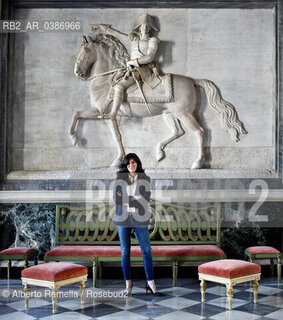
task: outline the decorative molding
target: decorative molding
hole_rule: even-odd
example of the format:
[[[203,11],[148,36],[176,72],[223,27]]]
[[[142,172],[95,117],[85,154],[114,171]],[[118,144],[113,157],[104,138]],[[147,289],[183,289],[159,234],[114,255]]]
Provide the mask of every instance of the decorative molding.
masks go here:
[[[247,179],[245,178],[254,179],[264,179],[279,178],[278,172],[266,170],[264,171],[254,170],[233,170],[211,169],[192,170],[171,168],[155,169],[150,168],[145,170],[151,179]],[[117,168],[103,168],[99,169],[73,170],[58,170],[36,171],[30,171],[26,170],[18,171],[11,171],[7,176],[7,180],[48,180],[57,179],[76,180],[111,179],[115,179]]]

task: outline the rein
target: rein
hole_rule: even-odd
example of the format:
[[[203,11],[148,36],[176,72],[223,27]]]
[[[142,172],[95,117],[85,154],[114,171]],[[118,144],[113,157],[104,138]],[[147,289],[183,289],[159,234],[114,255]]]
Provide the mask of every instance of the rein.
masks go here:
[[[114,69],[103,73],[97,74],[93,76],[83,80],[88,81],[89,81],[101,76],[107,75],[124,69],[126,68],[117,68],[119,69]]]

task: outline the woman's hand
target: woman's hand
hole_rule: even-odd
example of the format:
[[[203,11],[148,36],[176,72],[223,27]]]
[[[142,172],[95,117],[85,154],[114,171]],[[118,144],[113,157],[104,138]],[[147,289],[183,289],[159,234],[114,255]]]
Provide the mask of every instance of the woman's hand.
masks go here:
[[[121,196],[120,197],[122,196],[122,192],[120,191],[118,191],[116,192],[117,196]]]
[[[141,198],[141,196],[132,196],[132,200],[140,200]]]

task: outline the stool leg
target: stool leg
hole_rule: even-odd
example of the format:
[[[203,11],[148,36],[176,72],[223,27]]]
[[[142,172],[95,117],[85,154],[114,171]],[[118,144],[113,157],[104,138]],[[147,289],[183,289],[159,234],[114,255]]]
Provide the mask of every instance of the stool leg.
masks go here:
[[[104,262],[100,261],[99,266],[99,279],[102,279],[103,275],[103,263]]]
[[[178,270],[178,261],[174,261],[173,264],[173,271],[172,269],[173,273],[173,286],[177,286],[177,282]]]
[[[205,302],[205,295],[206,287],[206,283],[204,279],[201,279],[200,288],[201,286],[201,301],[204,302]]]
[[[281,280],[281,271],[282,267],[281,262],[281,253],[278,257],[277,271],[278,275],[278,282],[282,281]]]
[[[7,275],[8,281],[10,279],[11,275],[11,260],[8,260]]]
[[[53,314],[56,314],[57,310],[58,294],[58,289],[56,286],[54,289],[53,287],[52,294],[52,302],[53,310]]]
[[[38,263],[38,256],[36,255],[34,259],[34,265],[37,265]]]
[[[257,303],[258,294],[258,290],[259,284],[257,280],[254,280],[253,286],[254,296],[254,303]]]
[[[226,286],[227,292],[228,301],[229,305],[228,309],[231,310],[232,308],[233,291],[233,286],[231,284],[227,284]]]
[[[273,279],[274,273],[274,260],[272,259],[270,259],[270,266],[271,276]]]
[[[25,299],[25,308],[28,309],[29,307],[29,299],[30,293],[29,295],[30,291],[30,288],[28,284],[26,283],[24,287]]]
[[[24,268],[28,268],[29,265],[28,258],[25,259],[25,264]]]
[[[97,260],[94,260],[93,263],[93,286],[96,287],[97,275],[97,268],[98,270],[97,264],[98,264]]]
[[[84,294],[86,285],[85,284],[85,280],[82,280],[80,283],[80,287],[79,285],[80,289],[81,299],[81,304],[84,304]]]

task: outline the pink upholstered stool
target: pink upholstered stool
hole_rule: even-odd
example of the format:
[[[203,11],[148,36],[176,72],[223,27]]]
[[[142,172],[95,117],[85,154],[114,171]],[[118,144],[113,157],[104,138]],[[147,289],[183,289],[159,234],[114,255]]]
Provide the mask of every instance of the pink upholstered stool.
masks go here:
[[[21,274],[22,276],[22,284],[26,287],[24,288],[26,303],[26,309],[29,305],[29,294],[27,294],[30,290],[29,285],[34,285],[43,287],[47,287],[53,290],[52,295],[53,313],[56,313],[57,308],[58,294],[58,289],[62,286],[75,283],[80,282],[81,299],[81,303],[84,304],[84,298],[85,282],[87,279],[88,270],[87,267],[80,265],[71,263],[59,262],[54,262],[52,263],[44,264],[31,267],[23,270]]]
[[[37,256],[38,252],[37,249],[24,247],[14,247],[16,248],[12,248],[6,249],[0,252],[0,260],[8,260],[7,277],[9,279],[10,279],[11,271],[11,261],[14,260],[24,260],[25,262],[25,268],[29,267],[28,266],[28,261],[30,260],[34,260],[35,265],[37,265]]]
[[[227,296],[229,300],[229,310],[233,309],[232,308],[233,286],[237,284],[249,281],[253,281],[254,303],[257,303],[258,285],[259,287],[258,281],[260,278],[261,266],[254,263],[239,260],[227,259],[222,260],[214,261],[202,264],[198,267],[201,290],[202,302],[205,302],[205,295],[206,285],[205,281],[208,281],[225,284],[227,289]]]
[[[276,249],[272,247],[268,246],[253,246],[255,247],[250,247],[246,249],[245,250],[245,256],[248,257],[251,262],[252,262],[256,259],[270,259],[271,275],[273,278],[274,268],[274,260],[272,259],[277,259],[277,270],[278,282],[282,281],[281,280],[281,266],[282,268],[281,261],[281,252]]]

